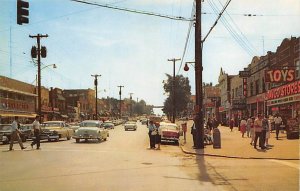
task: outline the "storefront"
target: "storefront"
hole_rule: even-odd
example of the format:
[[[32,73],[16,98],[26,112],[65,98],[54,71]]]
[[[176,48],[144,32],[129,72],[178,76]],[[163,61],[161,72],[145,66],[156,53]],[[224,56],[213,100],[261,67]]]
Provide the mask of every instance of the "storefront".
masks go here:
[[[300,80],[269,90],[266,94],[268,112],[271,115],[279,114],[282,118],[285,124],[287,120],[292,118],[297,120],[300,121]]]
[[[257,116],[258,112],[259,113],[263,115],[267,114],[266,113],[265,108],[266,105],[265,100],[265,94],[258,94],[260,95],[249,97],[247,99],[247,106],[248,112],[250,115],[251,116]]]

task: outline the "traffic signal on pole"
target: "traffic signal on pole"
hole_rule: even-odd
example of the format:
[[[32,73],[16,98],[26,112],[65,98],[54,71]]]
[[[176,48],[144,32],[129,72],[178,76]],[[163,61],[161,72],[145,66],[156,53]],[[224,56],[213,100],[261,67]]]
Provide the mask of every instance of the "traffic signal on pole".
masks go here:
[[[22,25],[24,23],[29,23],[29,18],[26,16],[29,16],[29,9],[28,11],[29,6],[29,2],[24,1],[20,0],[17,0],[17,24]]]
[[[31,53],[31,57],[33,58],[37,58],[37,48],[34,46],[32,46]]]
[[[46,47],[42,46],[41,49],[41,54],[42,58],[45,58],[47,55],[47,51]]]

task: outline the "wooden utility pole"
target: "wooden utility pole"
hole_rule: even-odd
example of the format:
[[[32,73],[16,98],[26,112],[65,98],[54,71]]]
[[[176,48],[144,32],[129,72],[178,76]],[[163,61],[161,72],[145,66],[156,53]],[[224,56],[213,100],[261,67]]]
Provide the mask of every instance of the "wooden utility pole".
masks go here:
[[[97,94],[98,95],[97,89],[98,83],[98,77],[101,77],[101,75],[96,74],[94,75],[90,75],[95,78],[94,80],[95,90],[95,94],[96,98],[95,103],[95,118],[97,121],[98,117],[98,105],[97,104],[98,98]]]
[[[130,95],[130,117],[132,117],[132,95],[135,93],[129,93]]]
[[[196,113],[195,120],[195,128],[196,126],[195,133],[196,135],[194,136],[195,140],[194,141],[194,145],[196,149],[203,149],[204,147],[204,136],[203,115],[203,102],[202,81],[202,73],[203,69],[202,60],[202,44],[201,23],[201,6],[202,0],[196,0],[196,12],[195,33],[195,73],[196,95],[196,100],[195,115]]]
[[[168,59],[168,61],[172,61],[173,63],[173,73],[172,88],[172,97],[171,95],[172,101],[172,123],[175,123],[176,113],[176,101],[175,86],[175,65],[176,61],[180,61],[182,59],[178,59],[172,58],[174,59]]]
[[[119,111],[120,109],[120,120],[122,117],[122,102],[121,98],[122,92],[122,88],[125,86],[120,86],[122,85],[118,86],[120,90],[119,91],[119,97],[120,107]]]
[[[39,119],[41,123],[42,122],[41,119],[42,119],[41,114],[42,114],[41,109],[41,50],[40,39],[45,37],[46,38],[49,36],[47,35],[38,34],[36,35],[29,35],[30,38],[36,38],[37,40],[37,55],[38,61],[37,59],[38,69],[38,112],[37,112],[40,117]]]

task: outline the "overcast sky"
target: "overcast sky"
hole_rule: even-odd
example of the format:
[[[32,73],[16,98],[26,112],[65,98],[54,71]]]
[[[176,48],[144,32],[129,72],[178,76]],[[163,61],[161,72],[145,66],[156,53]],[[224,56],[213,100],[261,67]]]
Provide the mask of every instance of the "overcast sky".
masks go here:
[[[163,18],[132,13],[89,5],[66,0],[30,0],[30,9],[29,24],[21,25],[16,24],[16,0],[1,0],[0,7],[0,75],[34,84],[37,68],[32,62],[30,55],[30,48],[36,44],[36,39],[29,38],[29,35],[48,34],[49,38],[42,38],[41,43],[48,51],[47,58],[42,59],[43,65],[56,64],[58,68],[54,69],[49,67],[42,70],[42,85],[46,87],[58,87],[63,89],[94,88],[92,74],[101,74],[99,81],[99,97],[118,97],[118,85],[123,85],[123,97],[129,97],[129,93],[133,93],[133,99],[144,99],[148,104],[162,105],[165,98],[162,81],[166,79],[165,73],[173,74],[173,63],[166,61],[171,58],[182,58],[190,21],[179,21]],[[228,73],[232,75],[236,74],[250,63],[253,56],[262,56],[268,51],[275,51],[283,39],[293,36],[300,37],[300,0],[232,0],[221,19],[206,40],[203,49],[203,81],[217,84],[218,77],[221,67]],[[193,0],[85,0],[88,2],[93,2],[177,17],[191,18],[193,7]],[[205,36],[216,19],[226,0],[204,0],[202,9],[203,13],[202,20],[203,36]],[[194,61],[194,28],[193,26],[183,62],[188,61]],[[194,94],[194,72],[192,67],[188,72],[183,71],[183,65],[179,71],[180,62],[176,62],[176,73],[189,77]],[[244,16],[244,14],[253,14],[258,16]]]

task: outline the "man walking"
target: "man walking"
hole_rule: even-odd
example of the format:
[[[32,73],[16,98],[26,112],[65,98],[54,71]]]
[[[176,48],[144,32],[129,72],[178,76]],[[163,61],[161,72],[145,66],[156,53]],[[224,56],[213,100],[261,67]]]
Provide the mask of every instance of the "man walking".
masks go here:
[[[14,120],[11,126],[12,126],[12,131],[10,139],[10,142],[9,151],[13,150],[13,144],[15,140],[17,140],[22,150],[27,148],[25,147],[24,147],[21,139],[19,135],[21,132],[19,130],[19,125],[20,125],[18,121],[18,117],[16,115],[14,119]]]
[[[280,126],[282,123],[282,118],[277,114],[274,118],[275,125],[276,135],[276,139],[278,140],[279,133],[280,127]]]
[[[33,125],[34,134],[35,138],[31,144],[32,149],[35,144],[37,145],[36,149],[40,149],[40,134],[41,130],[39,120],[39,116],[37,115],[35,119],[35,120],[32,125]]]
[[[255,118],[254,125],[254,130],[255,134],[254,143],[254,148],[257,149],[256,145],[257,143],[258,138],[261,139],[262,125],[262,119],[260,114],[259,113],[256,120]]]
[[[265,143],[266,137],[266,133],[269,128],[268,116],[266,115],[262,121],[262,129],[261,136],[259,141],[259,145],[261,149],[266,149]]]

